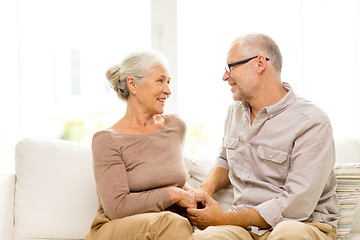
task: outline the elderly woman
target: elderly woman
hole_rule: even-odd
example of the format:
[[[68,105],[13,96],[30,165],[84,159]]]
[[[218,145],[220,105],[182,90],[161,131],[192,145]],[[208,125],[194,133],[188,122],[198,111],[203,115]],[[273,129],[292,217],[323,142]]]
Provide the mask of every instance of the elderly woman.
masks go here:
[[[142,51],[129,54],[121,63],[110,68],[106,74],[110,84],[120,98],[128,103],[125,115],[111,127],[96,133],[93,137],[92,147],[94,172],[99,200],[98,213],[86,238],[88,240],[97,239],[101,240],[110,239],[136,239],[181,240],[192,239],[192,227],[187,219],[176,213],[166,210],[173,209],[174,205],[180,208],[191,208],[196,207],[195,197],[190,193],[186,181],[186,173],[184,168],[182,151],[186,127],[183,121],[175,115],[163,115],[165,102],[171,93],[169,88],[170,80],[167,63],[163,55],[155,51]]]

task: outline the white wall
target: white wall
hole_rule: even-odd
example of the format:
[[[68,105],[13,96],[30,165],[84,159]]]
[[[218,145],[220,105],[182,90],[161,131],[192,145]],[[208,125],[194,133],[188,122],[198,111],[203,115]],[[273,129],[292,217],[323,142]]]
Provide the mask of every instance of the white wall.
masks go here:
[[[352,137],[360,137],[360,48],[360,23],[359,19],[360,11],[360,2],[356,0],[338,1],[340,0],[318,0],[314,1],[304,0],[303,32],[304,58],[304,96],[319,105],[328,115],[333,125],[334,135],[336,139],[340,139]]]

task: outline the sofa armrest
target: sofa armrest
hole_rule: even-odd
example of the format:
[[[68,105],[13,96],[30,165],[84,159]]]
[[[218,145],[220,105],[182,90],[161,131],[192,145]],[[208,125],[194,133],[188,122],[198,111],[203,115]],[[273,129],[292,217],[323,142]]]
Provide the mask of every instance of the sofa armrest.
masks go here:
[[[13,231],[14,221],[13,216],[14,216],[13,212],[14,206],[14,194],[15,178],[15,174],[10,173],[6,174],[1,173],[0,176],[0,232],[0,239],[5,240],[9,240],[13,239]]]

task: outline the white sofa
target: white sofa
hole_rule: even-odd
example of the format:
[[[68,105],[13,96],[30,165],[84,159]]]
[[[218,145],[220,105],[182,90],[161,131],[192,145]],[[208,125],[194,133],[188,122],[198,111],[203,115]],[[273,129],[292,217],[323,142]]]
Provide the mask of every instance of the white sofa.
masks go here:
[[[89,230],[92,221],[96,213],[97,199],[93,176],[90,146],[66,141],[53,141],[33,139],[24,139],[16,145],[16,174],[0,174],[0,240],[23,239],[83,239]],[[186,157],[186,166],[189,173],[189,182],[196,188],[208,172],[212,165],[207,159]],[[360,141],[356,139],[348,139],[337,144],[337,161],[344,162],[360,162]],[[232,197],[232,189],[229,188],[218,193],[216,197],[220,202],[223,209],[228,208]],[[347,239],[360,240],[360,212],[355,213],[355,222],[350,235]]]

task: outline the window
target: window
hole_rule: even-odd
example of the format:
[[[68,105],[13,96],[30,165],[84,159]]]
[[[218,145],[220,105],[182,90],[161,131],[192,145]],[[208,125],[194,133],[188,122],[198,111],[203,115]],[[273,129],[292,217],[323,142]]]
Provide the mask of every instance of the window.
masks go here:
[[[341,1],[337,0],[250,1],[228,0],[223,1],[189,0],[135,0],[129,1],[107,0],[100,1],[70,0],[18,0],[17,4],[11,1],[0,2],[0,17],[5,36],[0,39],[1,49],[0,61],[5,68],[0,72],[2,87],[1,101],[3,110],[9,117],[1,119],[0,152],[0,170],[13,169],[13,163],[7,163],[14,157],[10,150],[18,140],[25,137],[69,139],[79,141],[89,141],[94,131],[111,125],[122,116],[126,109],[126,104],[120,101],[108,85],[105,75],[106,69],[113,64],[118,63],[129,51],[153,47],[164,52],[170,62],[170,68],[176,71],[171,85],[173,93],[165,111],[177,114],[186,121],[188,129],[186,147],[191,153],[215,158],[221,143],[227,107],[233,102],[228,84],[222,81],[226,56],[230,43],[238,36],[248,32],[262,32],[269,35],[278,43],[283,55],[283,67],[282,80],[289,83],[297,93],[314,102],[328,114],[333,126],[335,139],[353,137],[360,137],[360,80],[360,16],[360,3],[356,0]]]
[[[108,83],[105,77],[105,72],[108,67],[121,61],[125,54],[133,50],[150,48],[150,2],[146,0],[125,1],[109,0],[99,1],[73,0],[19,0],[18,6],[19,24],[19,39],[21,82],[21,99],[23,126],[23,135],[30,137],[60,138],[79,141],[91,139],[92,133],[99,128],[114,123],[125,110],[127,106],[119,100],[114,92],[108,87]]]

